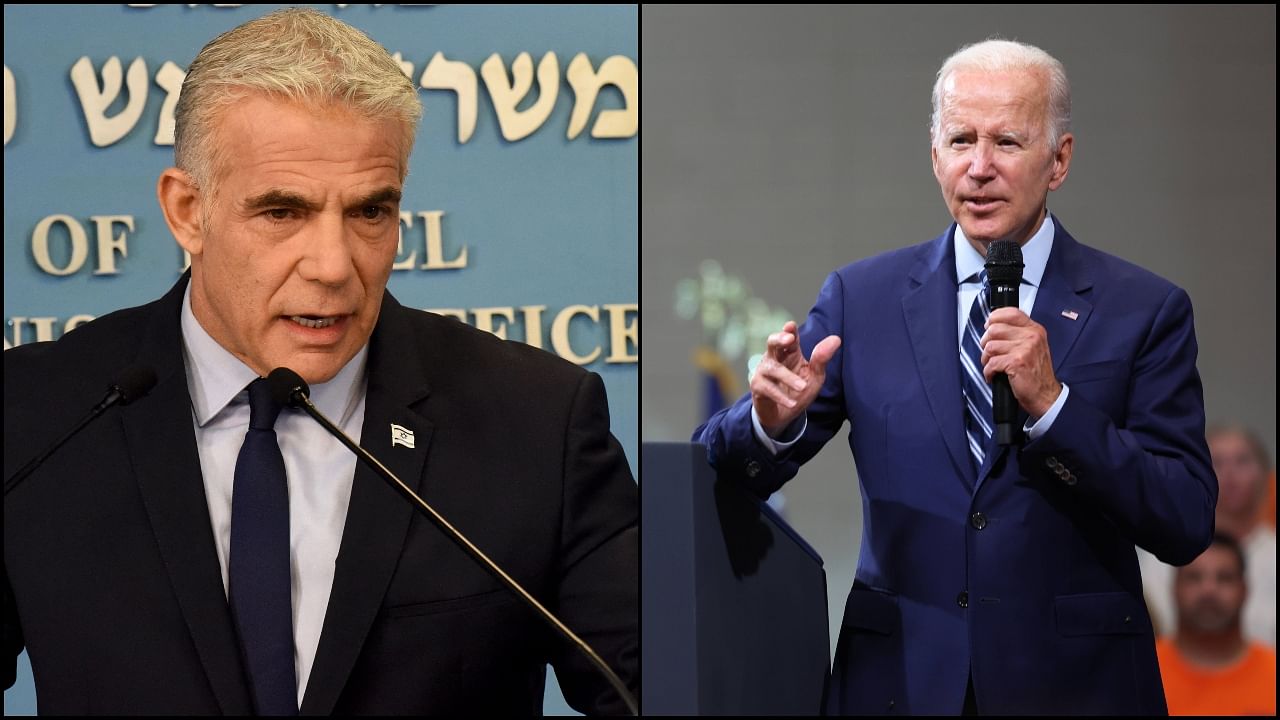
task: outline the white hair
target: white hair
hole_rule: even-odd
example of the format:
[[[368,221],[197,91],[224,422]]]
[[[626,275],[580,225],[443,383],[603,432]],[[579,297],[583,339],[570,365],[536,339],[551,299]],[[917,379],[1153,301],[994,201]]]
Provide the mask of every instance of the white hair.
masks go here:
[[[1064,67],[1059,61],[1040,48],[1020,42],[997,39],[991,39],[965,46],[950,56],[939,69],[932,93],[931,138],[935,145],[941,138],[941,107],[944,84],[950,75],[959,70],[977,70],[985,72],[999,72],[1015,70],[1037,70],[1046,73],[1048,94],[1048,115],[1046,119],[1050,148],[1056,150],[1060,139],[1070,131],[1071,113],[1070,88]]]
[[[195,183],[211,194],[222,162],[214,134],[221,111],[247,95],[261,93],[273,98],[303,102],[320,107],[330,104],[343,105],[362,117],[378,120],[390,118],[401,123],[401,179],[405,176],[422,108],[415,86],[386,50],[362,32],[315,9],[287,8],[249,21],[221,35],[205,46],[191,64],[183,84],[175,111],[175,165],[189,174]]]

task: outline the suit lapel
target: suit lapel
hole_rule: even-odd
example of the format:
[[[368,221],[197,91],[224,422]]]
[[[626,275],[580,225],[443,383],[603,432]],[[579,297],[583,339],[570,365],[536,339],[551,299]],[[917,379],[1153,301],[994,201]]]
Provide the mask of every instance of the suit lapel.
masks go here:
[[[1082,294],[1093,285],[1081,263],[1077,243],[1055,219],[1055,240],[1031,318],[1046,328],[1055,374],[1059,371],[1092,313],[1092,305]]]
[[[375,619],[402,552],[414,511],[382,478],[358,460],[330,598],[315,659],[301,708],[303,714],[331,714],[352,670]],[[414,409],[429,395],[411,332],[404,317],[405,310],[387,293],[384,297],[379,322],[370,342],[365,418],[359,443],[419,495],[432,433],[432,425]],[[413,432],[413,449],[392,441],[392,423]]]
[[[121,409],[121,421],[139,492],[177,600],[219,706],[224,714],[250,714],[252,707],[239,654],[239,649],[225,594],[202,479],[183,358],[179,323],[182,301],[186,276],[159,302],[139,351],[139,360],[155,367],[158,383],[148,396]]]
[[[925,248],[909,276],[909,281],[917,286],[907,292],[902,301],[904,316],[911,340],[917,367],[933,414],[957,472],[972,488],[975,475],[965,436],[965,422],[963,413],[957,329],[956,290],[952,244],[952,229]]]

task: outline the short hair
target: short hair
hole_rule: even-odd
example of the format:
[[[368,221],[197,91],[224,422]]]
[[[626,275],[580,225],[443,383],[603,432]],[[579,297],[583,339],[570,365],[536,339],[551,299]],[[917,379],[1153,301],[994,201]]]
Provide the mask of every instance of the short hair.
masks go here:
[[[1040,70],[1047,74],[1049,116],[1046,120],[1051,148],[1056,150],[1059,140],[1070,131],[1071,117],[1070,88],[1064,66],[1055,58],[1040,48],[1020,42],[1000,39],[989,39],[963,47],[948,58],[938,71],[933,89],[930,131],[932,143],[939,143],[943,86],[948,76],[959,70],[977,70],[985,72],[997,72],[1015,70]]]
[[[1208,548],[1216,547],[1222,547],[1229,551],[1237,560],[1242,580],[1246,580],[1246,558],[1241,544],[1233,537],[1227,534],[1219,532],[1215,532]]]
[[[188,69],[175,111],[175,165],[190,175],[197,186],[211,190],[222,159],[213,138],[215,123],[221,111],[238,100],[255,93],[316,105],[341,104],[364,118],[399,120],[405,132],[402,138],[401,179],[408,173],[408,163],[422,109],[415,86],[385,49],[356,28],[311,8],[287,8],[251,20],[217,37],[202,49]]]
[[[1217,436],[1234,434],[1242,437],[1250,448],[1260,466],[1265,471],[1272,470],[1270,455],[1266,446],[1256,432],[1249,428],[1239,424],[1214,423],[1206,432],[1206,439],[1211,440]]]

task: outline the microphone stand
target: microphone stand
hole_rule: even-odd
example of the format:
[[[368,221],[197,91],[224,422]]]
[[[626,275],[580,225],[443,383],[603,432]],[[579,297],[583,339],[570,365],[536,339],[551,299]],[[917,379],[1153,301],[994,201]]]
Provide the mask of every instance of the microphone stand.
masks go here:
[[[575,645],[603,674],[627,706],[632,715],[638,716],[638,707],[634,698],[620,679],[587,643],[575,634],[469,540],[379,461],[351,439],[326,418],[314,405],[301,388],[294,388],[290,395],[290,400],[303,409],[352,451],[420,512],[444,531],[447,535],[537,611],[558,633]]]

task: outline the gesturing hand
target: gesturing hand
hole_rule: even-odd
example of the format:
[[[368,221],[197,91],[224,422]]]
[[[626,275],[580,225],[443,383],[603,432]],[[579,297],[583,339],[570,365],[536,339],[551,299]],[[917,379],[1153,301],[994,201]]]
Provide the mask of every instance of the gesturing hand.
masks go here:
[[[799,345],[796,322],[788,321],[780,332],[768,336],[766,352],[756,368],[750,384],[753,405],[763,428],[768,435],[775,437],[796,419],[804,414],[821,389],[825,380],[827,364],[841,344],[840,337],[832,335],[825,338],[815,346],[808,361],[804,358]]]

